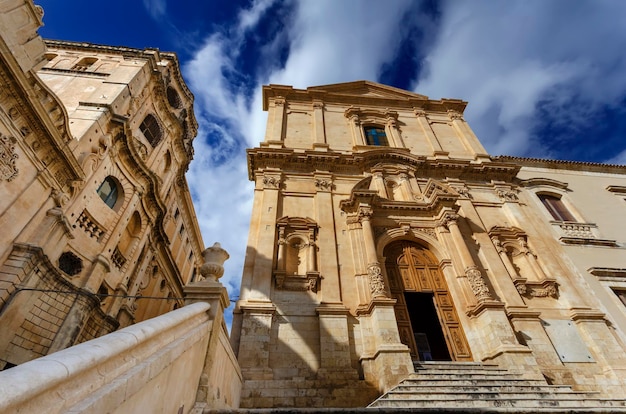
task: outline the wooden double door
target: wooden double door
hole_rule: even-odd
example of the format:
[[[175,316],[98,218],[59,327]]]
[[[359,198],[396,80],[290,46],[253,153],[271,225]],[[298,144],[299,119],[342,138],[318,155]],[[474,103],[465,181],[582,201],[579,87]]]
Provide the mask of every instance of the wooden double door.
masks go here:
[[[465,361],[472,360],[472,356],[444,277],[433,255],[426,249],[416,243],[405,241],[398,241],[387,246],[384,252],[386,259],[386,268],[392,297],[396,299],[395,313],[402,342],[410,348],[412,357],[416,360]]]

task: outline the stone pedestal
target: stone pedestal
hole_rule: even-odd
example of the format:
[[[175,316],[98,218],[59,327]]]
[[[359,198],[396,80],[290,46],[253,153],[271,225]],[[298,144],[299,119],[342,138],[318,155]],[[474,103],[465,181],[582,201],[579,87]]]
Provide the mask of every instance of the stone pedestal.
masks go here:
[[[376,385],[381,392],[385,392],[396,385],[414,371],[409,348],[401,343],[394,311],[395,300],[386,298],[378,298],[372,300],[368,307],[359,311],[361,322],[368,327],[368,333],[369,343],[364,344],[365,351],[361,357],[361,363],[366,381]]]

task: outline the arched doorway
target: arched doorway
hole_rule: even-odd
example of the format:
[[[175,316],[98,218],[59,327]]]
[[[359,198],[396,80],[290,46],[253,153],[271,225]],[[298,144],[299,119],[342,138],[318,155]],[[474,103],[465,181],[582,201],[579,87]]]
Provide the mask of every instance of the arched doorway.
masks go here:
[[[412,357],[417,360],[444,360],[463,361],[472,360],[471,353],[461,326],[445,280],[436,260],[428,250],[416,243],[404,240],[390,243],[385,249],[386,267],[392,297],[397,300],[395,307],[396,318],[402,342],[410,348]]]

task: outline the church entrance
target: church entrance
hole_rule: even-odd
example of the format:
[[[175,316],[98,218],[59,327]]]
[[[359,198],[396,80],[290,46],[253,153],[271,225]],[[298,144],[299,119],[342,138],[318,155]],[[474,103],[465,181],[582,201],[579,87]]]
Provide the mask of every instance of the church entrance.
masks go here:
[[[410,349],[412,357],[416,360],[461,361],[471,360],[471,354],[445,281],[436,260],[428,250],[416,243],[405,241],[397,241],[385,247],[386,267],[392,297],[397,300],[395,312],[401,339]]]

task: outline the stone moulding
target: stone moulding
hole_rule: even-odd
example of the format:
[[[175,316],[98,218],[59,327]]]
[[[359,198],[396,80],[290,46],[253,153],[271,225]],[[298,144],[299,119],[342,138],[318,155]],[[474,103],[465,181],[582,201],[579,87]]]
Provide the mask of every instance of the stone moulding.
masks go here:
[[[318,290],[321,279],[319,272],[309,272],[305,275],[288,275],[284,272],[280,271],[274,271],[275,285],[278,290],[293,291],[308,291],[317,292]]]

